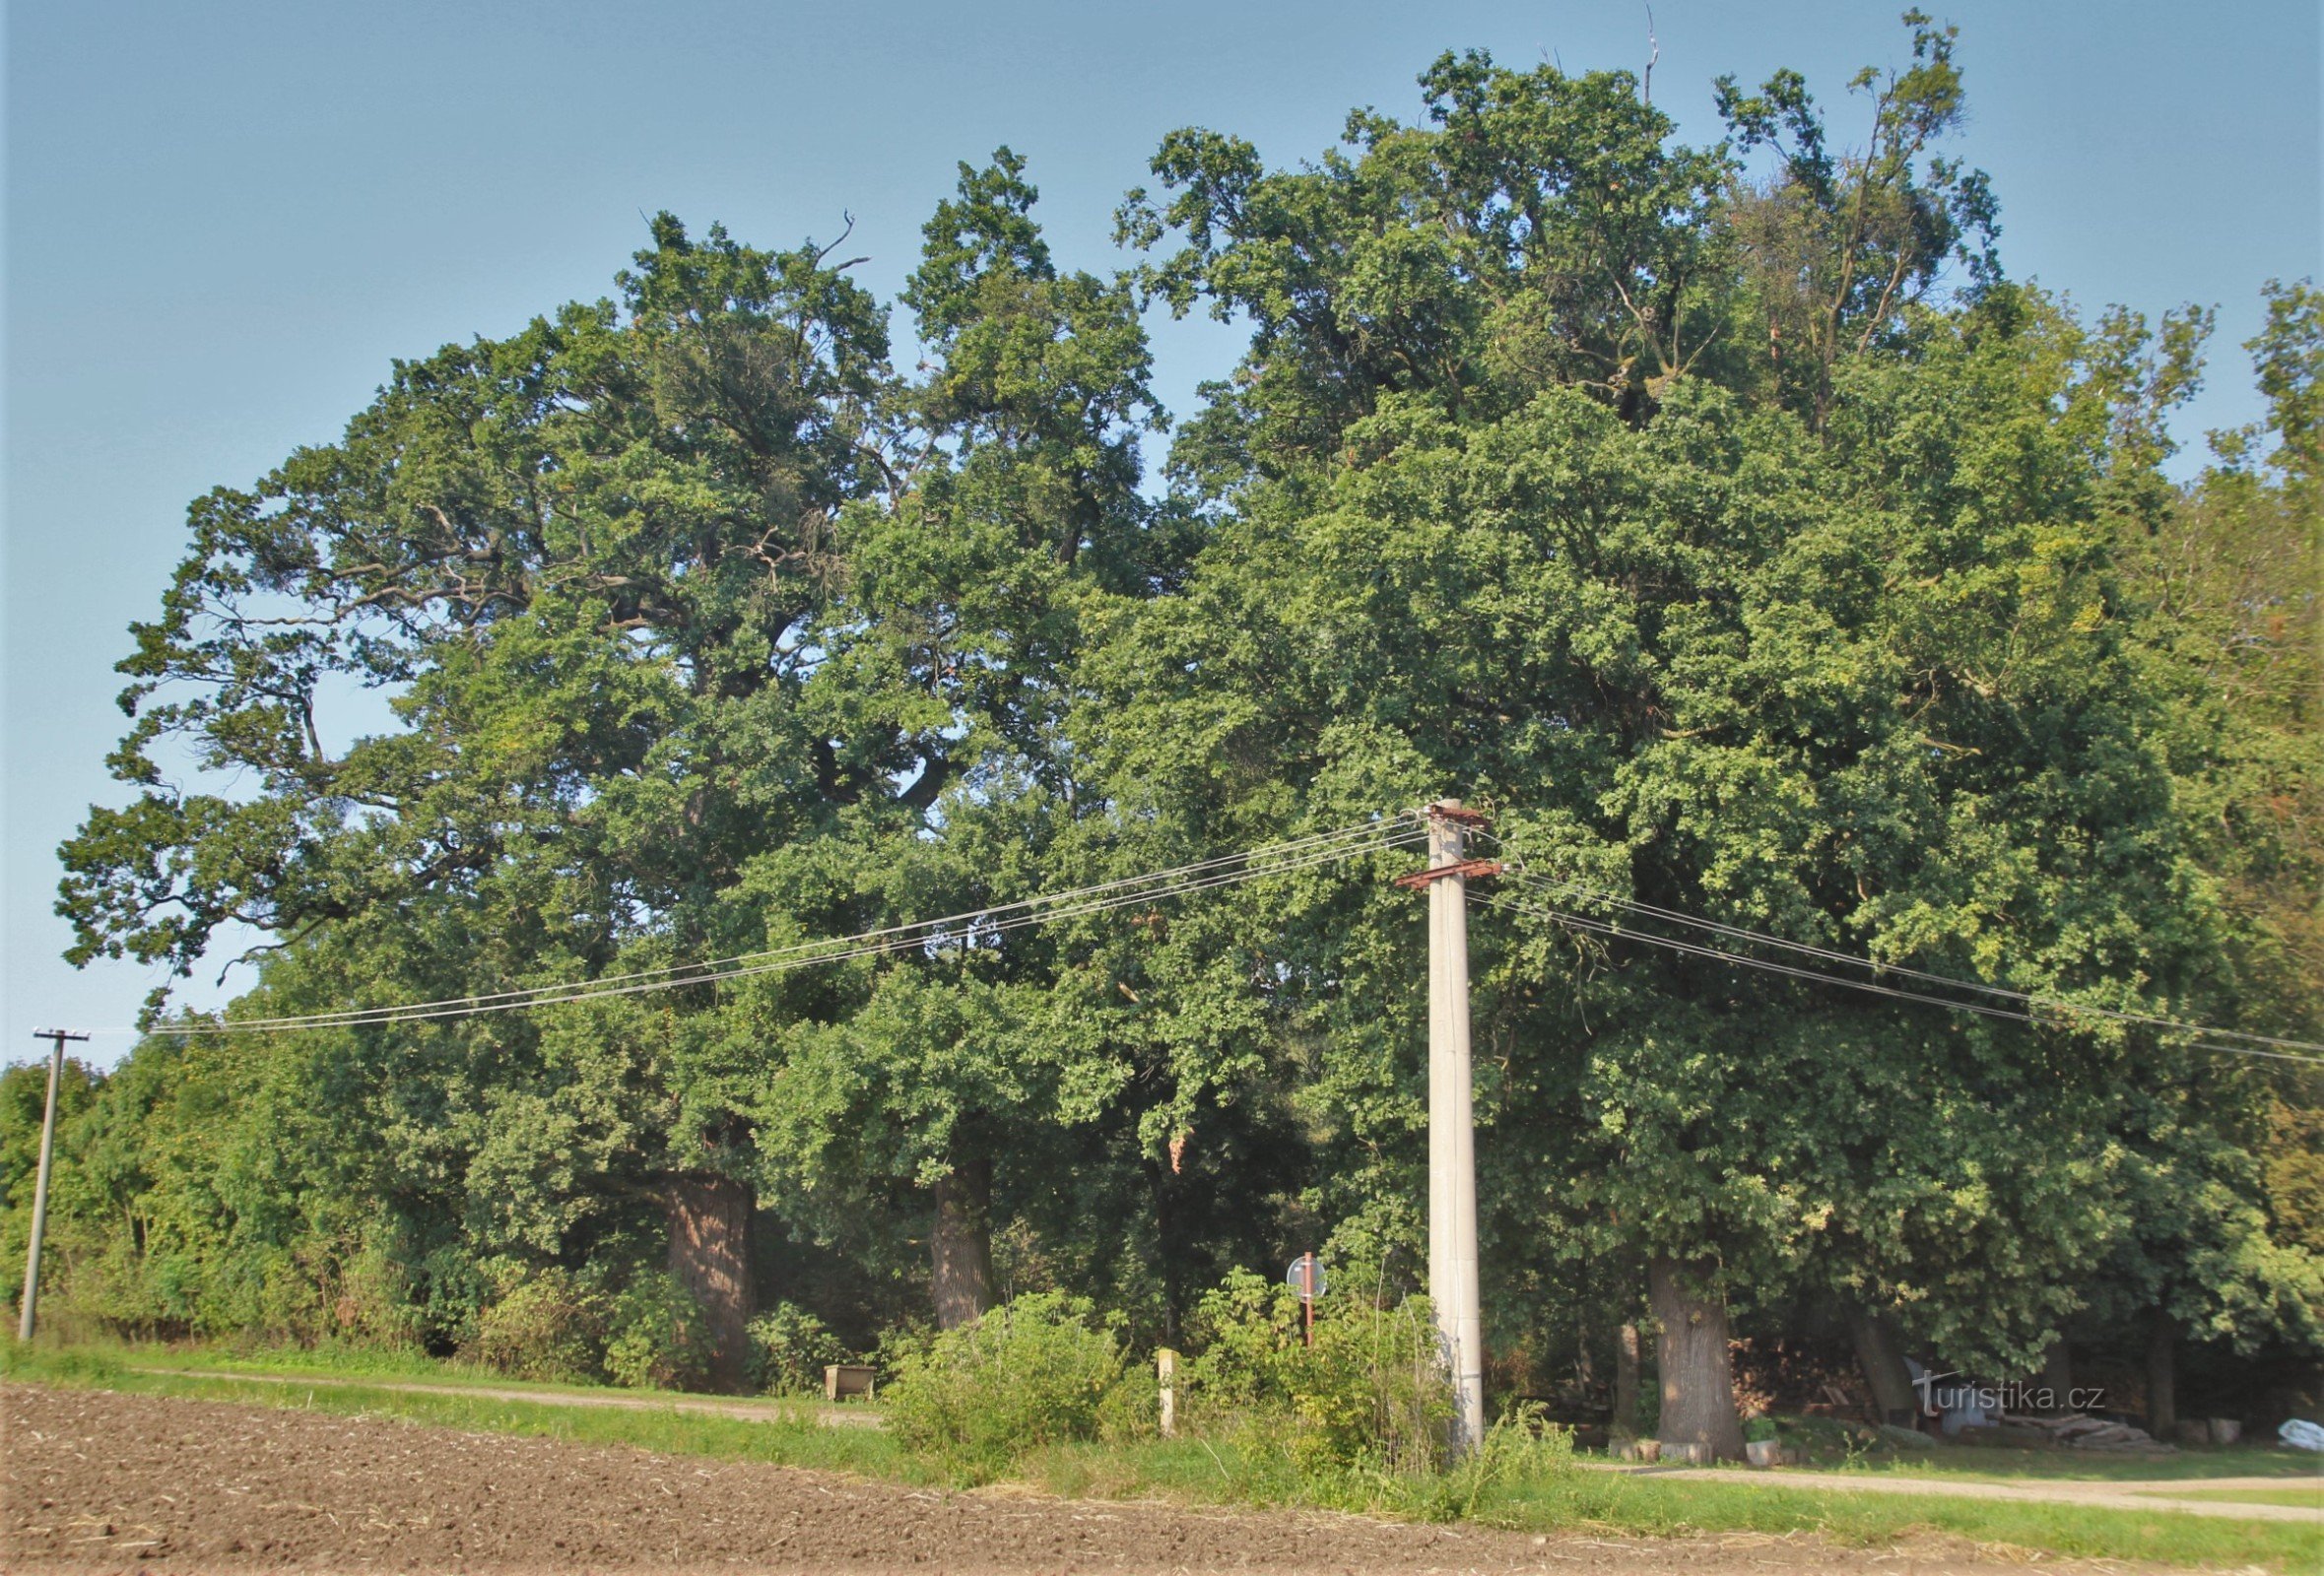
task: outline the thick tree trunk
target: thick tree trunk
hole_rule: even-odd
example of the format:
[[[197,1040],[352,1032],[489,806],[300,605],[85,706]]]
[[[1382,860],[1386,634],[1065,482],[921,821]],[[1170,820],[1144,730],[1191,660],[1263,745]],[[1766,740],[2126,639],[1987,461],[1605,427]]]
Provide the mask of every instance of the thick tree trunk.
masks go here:
[[[1635,1319],[1625,1319],[1618,1327],[1614,1383],[1613,1417],[1610,1433],[1616,1441],[1625,1441],[1636,1437],[1639,1421],[1640,1376],[1640,1331]]]
[[[993,1303],[990,1235],[991,1162],[984,1156],[965,1157],[956,1154],[951,1172],[936,1185],[934,1229],[931,1236],[934,1305],[939,1330],[949,1330],[974,1321]]]
[[[1657,1349],[1661,1402],[1658,1437],[1669,1456],[1693,1455],[1703,1460],[1739,1460],[1744,1456],[1741,1424],[1733,1388],[1729,1327],[1723,1302],[1703,1292],[1698,1280],[1677,1261],[1659,1257],[1649,1262],[1649,1296],[1661,1330]]]
[[[752,1197],[745,1187],[724,1175],[694,1173],[671,1178],[666,1197],[669,1272],[699,1303],[705,1315],[711,1350],[710,1384],[719,1391],[735,1392],[745,1389],[751,1286],[749,1237]]]
[[[1847,1312],[1849,1333],[1858,1364],[1870,1388],[1884,1423],[1911,1427],[1918,1400],[1900,1345],[1885,1318],[1872,1311],[1852,1304]]]
[[[2060,1336],[2047,1350],[2040,1378],[2042,1386],[2048,1393],[2046,1412],[2063,1412],[2070,1410],[2070,1399],[2074,1386],[2074,1373],[2070,1347],[2064,1337]]]
[[[2158,1440],[2169,1443],[2176,1430],[2177,1422],[2175,1385],[2175,1348],[2177,1338],[2176,1322],[2167,1311],[2158,1308],[2155,1313],[2147,1355],[2148,1417],[2147,1431]]]
[[[1159,1274],[1162,1289],[1162,1346],[1174,1349],[1181,1345],[1183,1316],[1182,1255],[1171,1177],[1158,1160],[1148,1157],[1145,1164],[1154,1205]]]

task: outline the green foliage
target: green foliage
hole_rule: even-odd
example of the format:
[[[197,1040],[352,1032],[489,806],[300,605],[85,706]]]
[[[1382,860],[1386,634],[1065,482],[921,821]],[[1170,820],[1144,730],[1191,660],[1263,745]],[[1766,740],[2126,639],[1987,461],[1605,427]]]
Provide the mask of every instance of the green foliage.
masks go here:
[[[1731,75],[1716,82],[1719,112],[1739,153],[1766,148],[1777,160],[1775,172],[1735,192],[1725,217],[1741,246],[1748,301],[1765,325],[1768,382],[1820,428],[1831,414],[1834,369],[1850,352],[1860,357],[1902,327],[1907,308],[1932,295],[1947,263],[1959,262],[1978,286],[1998,282],[1998,208],[1986,175],[1938,151],[1966,111],[1961,76],[1953,59],[1958,29],[1938,25],[1916,8],[1902,14],[1911,34],[1911,65],[1899,71],[1866,66],[1847,84],[1850,92],[1869,100],[1871,132],[1861,148],[1835,149],[1803,76],[1780,69],[1755,94],[1745,95]]]
[[[476,1336],[466,1354],[488,1367],[518,1378],[559,1383],[587,1383],[601,1378],[607,1369],[607,1311],[603,1297],[582,1287],[566,1271],[553,1267],[529,1278],[485,1309],[479,1317]]]
[[[1152,1365],[1125,1359],[1123,1373],[1106,1391],[1099,1404],[1096,1420],[1098,1440],[1108,1445],[1121,1446],[1160,1438],[1160,1376]]]
[[[1124,1356],[1115,1335],[1098,1325],[1089,1299],[1037,1292],[990,1311],[972,1323],[935,1336],[903,1357],[884,1393],[889,1425],[906,1447],[933,1456],[960,1481],[990,1481],[1024,1454],[1060,1443],[1096,1438],[1102,1416],[1119,1419],[1120,1406],[1109,1408],[1106,1401],[1124,1375]]]
[[[2279,441],[2270,461],[2292,479],[2312,484],[2324,482],[2324,296],[2310,279],[2286,284],[2272,279],[2262,290],[2268,311],[2262,332],[2246,345],[2254,356],[2259,388],[2270,404],[2269,427]]]
[[[1439,1345],[1425,1298],[1406,1298],[1391,1308],[1374,1307],[1339,1290],[1318,1298],[1312,1344],[1308,1343],[1295,1292],[1244,1271],[1202,1297],[1195,1329],[1204,1348],[1187,1366],[1192,1419],[1255,1429],[1274,1437],[1289,1460],[1301,1472],[1361,1468],[1394,1474],[1427,1473],[1441,1459],[1452,1415],[1451,1396],[1438,1359]]]
[[[753,1389],[764,1394],[804,1395],[819,1392],[824,1384],[824,1366],[850,1361],[850,1355],[818,1316],[786,1300],[748,1321],[751,1349],[750,1381]]]
[[[1537,1404],[1526,1404],[1509,1410],[1490,1427],[1477,1449],[1456,1460],[1443,1473],[1412,1480],[1406,1492],[1412,1512],[1431,1521],[1475,1520],[1489,1504],[1522,1493],[1547,1491],[1576,1479],[1581,1473],[1570,1431],[1545,1420]]]
[[[632,1388],[685,1390],[704,1388],[711,1360],[710,1339],[700,1304],[673,1277],[658,1271],[641,1271],[614,1300],[607,1323],[609,1333],[603,1359],[605,1371],[618,1384]]]

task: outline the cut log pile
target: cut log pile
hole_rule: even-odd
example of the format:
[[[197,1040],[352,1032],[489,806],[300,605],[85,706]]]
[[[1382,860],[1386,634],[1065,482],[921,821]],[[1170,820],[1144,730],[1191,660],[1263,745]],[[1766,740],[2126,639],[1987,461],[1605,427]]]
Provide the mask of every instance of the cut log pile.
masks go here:
[[[2174,1447],[2155,1440],[2146,1430],[2126,1422],[2105,1420],[2078,1412],[2052,1416],[2005,1413],[1999,1419],[2005,1425],[2041,1431],[2055,1443],[2080,1449],[2131,1452],[2165,1452]]]

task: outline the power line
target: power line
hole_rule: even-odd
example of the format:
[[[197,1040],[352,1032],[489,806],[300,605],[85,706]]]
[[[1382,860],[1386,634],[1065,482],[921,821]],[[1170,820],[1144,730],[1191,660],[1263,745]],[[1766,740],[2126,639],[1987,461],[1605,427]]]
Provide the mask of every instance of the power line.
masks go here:
[[[156,1026],[152,1032],[184,1036],[256,1030],[286,1031],[461,1018],[709,984],[954,943],[969,948],[983,939],[1035,925],[1054,923],[1321,866],[1411,843],[1426,835],[1409,812],[1394,817],[1167,869],[926,920],[803,943],[780,949],[648,970],[482,995],[392,1006],[254,1019],[189,1020]]]
[[[326,1019],[357,1020],[381,1013],[411,1014],[436,1008],[482,1008],[503,1003],[521,1003],[566,992],[652,980],[687,983],[727,975],[714,972],[764,960],[796,957],[824,960],[827,949],[890,936],[905,943],[912,933],[934,933],[1034,905],[1057,904],[1225,867],[1242,861],[1279,857],[1344,841],[1361,841],[1389,832],[1419,836],[1407,814],[1368,823],[1360,823],[1191,864],[934,918],[867,931],[846,938],[819,938],[778,948],[620,974],[376,1009],[351,1009],[344,1012],[235,1020],[235,1027],[259,1028],[291,1023],[313,1025]]]
[[[1538,907],[1501,897],[1472,894],[1472,901],[1540,919],[1568,924],[1612,939],[1640,942],[1691,955],[1760,970],[1808,982],[1827,984],[1903,1001],[2041,1026],[2058,1026],[2057,1018],[1983,1003],[1965,1002],[1756,957],[1667,936],[1627,929],[1613,923],[1558,909]],[[2324,1058],[2200,1040],[2209,1031],[2204,1025],[2142,1018],[2135,1019],[2197,1036],[2200,1049],[2324,1068]],[[1858,958],[1848,960],[1870,967],[1869,960]],[[2076,1010],[2060,1004],[2062,1012]]]
[[[2180,1031],[2189,1031],[2291,1050],[2324,1053],[2324,1043],[2197,1024],[2162,1017],[2091,1006],[1869,958],[1736,926],[1532,872],[1519,860],[1506,867],[1509,873],[1538,889],[1580,897],[1587,901],[1697,928],[1736,939],[1818,958],[1973,992],[2033,1007]],[[1501,840],[1489,832],[1482,832],[1500,846]]]

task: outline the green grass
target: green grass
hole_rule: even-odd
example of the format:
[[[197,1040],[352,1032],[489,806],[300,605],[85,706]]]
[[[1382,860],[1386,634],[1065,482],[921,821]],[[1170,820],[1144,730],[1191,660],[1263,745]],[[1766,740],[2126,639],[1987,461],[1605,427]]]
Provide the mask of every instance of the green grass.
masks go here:
[[[1931,1536],[2071,1556],[2306,1571],[2317,1569],[2324,1532],[2301,1524],[1903,1494],[1794,1489],[1756,1480],[1727,1482],[1576,1471],[1525,1481],[1398,1480],[1361,1473],[1302,1476],[1274,1451],[1246,1450],[1229,1440],[1184,1439],[1052,1448],[1020,1462],[1015,1478],[1054,1494],[1093,1498],[1156,1497],[1214,1505],[1318,1507],[1432,1517],[1464,1514],[1481,1524],[1536,1532],[1677,1536],[1740,1532],[1818,1535],[1841,1543],[1875,1547]],[[123,1391],[397,1417],[451,1427],[831,1471],[918,1485],[944,1481],[940,1468],[909,1454],[883,1430],[820,1427],[809,1404],[767,1422],[659,1408],[585,1408],[462,1393],[481,1377],[432,1371],[361,1372],[247,1354],[237,1360],[250,1377],[193,1378],[166,1367],[222,1367],[213,1355],[15,1347],[0,1348],[0,1363],[10,1377]],[[426,1392],[382,1388],[366,1379],[444,1381]],[[257,1372],[311,1378],[311,1384],[262,1383]],[[1897,1471],[1928,1464],[1917,1455],[1896,1463]]]
[[[1636,1533],[1750,1531],[1777,1534],[1811,1530],[1845,1544],[1879,1545],[1930,1534],[2067,1556],[2313,1571],[2324,1548],[2324,1530],[2295,1524],[2007,1501],[1989,1502],[1933,1495],[1823,1492],[1736,1482],[1681,1481],[1593,1473],[1578,1480],[1511,1492],[1514,1524],[1538,1527],[1594,1524]]]
[[[2324,1480],[2303,1488],[2290,1485],[2280,1488],[2210,1488],[2176,1489],[2169,1491],[2173,1497],[2189,1499],[2260,1504],[2282,1505],[2313,1510],[2324,1510]]]
[[[1955,1447],[1849,1468],[1836,1465],[1828,1470],[1860,1470],[1901,1474],[1921,1473],[1990,1481],[2061,1480],[2084,1481],[2197,1480],[2227,1477],[2280,1477],[2291,1479],[2316,1475],[2315,1461],[2289,1450],[2237,1446],[2166,1455],[2093,1458],[2069,1450],[2043,1451]]]
[[[159,1368],[126,1364],[107,1354],[72,1350],[57,1352],[13,1347],[6,1352],[6,1377],[57,1384],[101,1387],[112,1391],[309,1410],[347,1415],[385,1415],[461,1429],[518,1434],[665,1453],[763,1462],[918,1483],[939,1481],[939,1473],[909,1456],[881,1430],[821,1426],[814,1407],[800,1403],[778,1419],[733,1418],[671,1407],[591,1408],[465,1394],[458,1389],[395,1390],[317,1372],[308,1384],[283,1384],[255,1378],[198,1378]],[[633,1391],[615,1391],[627,1400],[656,1399]]]
[[[365,1381],[423,1384],[452,1390],[465,1388],[535,1393],[545,1396],[608,1396],[631,1402],[657,1396],[713,1404],[772,1405],[778,1398],[637,1390],[606,1385],[544,1382],[515,1378],[473,1363],[352,1346],[286,1347],[112,1343],[76,1343],[60,1349],[36,1345],[35,1351],[62,1349],[110,1361],[125,1372],[192,1374],[236,1374],[271,1380],[312,1379],[357,1383]]]

